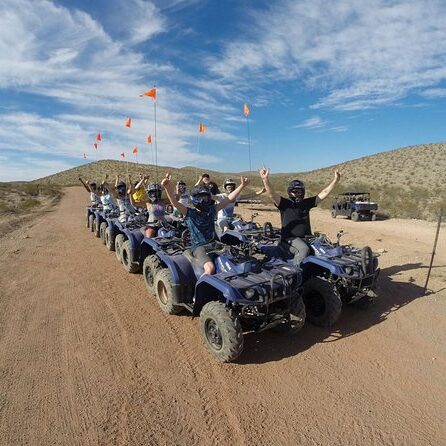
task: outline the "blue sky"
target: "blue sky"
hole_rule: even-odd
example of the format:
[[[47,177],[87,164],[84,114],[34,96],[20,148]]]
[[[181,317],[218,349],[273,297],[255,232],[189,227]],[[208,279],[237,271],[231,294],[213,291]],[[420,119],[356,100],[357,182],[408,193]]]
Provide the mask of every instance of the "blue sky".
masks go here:
[[[158,89],[157,118],[159,164],[177,166],[196,165],[222,171],[248,170],[247,128],[242,105],[247,102],[251,108],[250,124],[252,163],[254,169],[264,163],[276,172],[308,170],[399,147],[446,140],[446,2],[438,0],[394,1],[372,0],[361,2],[350,0],[217,1],[177,0],[101,0],[89,1],[1,0],[0,8],[0,181],[33,179],[97,159],[118,158],[122,151],[129,153],[136,144],[140,148],[139,161],[150,162],[153,158],[145,137],[153,132],[153,104],[150,98],[139,98],[139,94],[156,84]],[[208,129],[200,139],[200,154],[197,150],[198,123],[204,122]],[[98,152],[91,147],[98,131],[103,139]],[[132,129],[123,127],[127,115],[133,118]]]

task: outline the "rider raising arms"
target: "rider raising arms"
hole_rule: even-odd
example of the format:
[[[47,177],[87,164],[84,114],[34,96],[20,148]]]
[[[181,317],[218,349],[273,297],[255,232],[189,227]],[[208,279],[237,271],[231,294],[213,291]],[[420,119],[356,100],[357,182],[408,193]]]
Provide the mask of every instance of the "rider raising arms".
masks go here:
[[[215,274],[215,266],[206,251],[215,239],[215,219],[217,212],[225,207],[231,202],[233,202],[249,182],[247,178],[242,177],[240,185],[218,204],[211,204],[211,193],[208,187],[202,184],[195,186],[191,189],[191,197],[193,208],[185,206],[176,199],[173,185],[171,181],[171,176],[168,172],[160,184],[166,189],[167,195],[172,205],[180,211],[185,217],[185,222],[190,231],[192,244],[192,254],[204,266],[204,274]]]
[[[269,181],[269,169],[264,167],[259,172],[265,187],[273,202],[280,212],[281,216],[281,238],[279,246],[285,255],[294,254],[294,262],[298,265],[309,254],[309,248],[305,241],[305,236],[311,235],[310,214],[311,208],[315,207],[331,193],[341,176],[339,171],[335,169],[334,178],[331,183],[316,196],[305,198],[305,187],[303,182],[297,179],[290,182],[287,190],[288,194],[288,198],[282,197],[275,191]]]

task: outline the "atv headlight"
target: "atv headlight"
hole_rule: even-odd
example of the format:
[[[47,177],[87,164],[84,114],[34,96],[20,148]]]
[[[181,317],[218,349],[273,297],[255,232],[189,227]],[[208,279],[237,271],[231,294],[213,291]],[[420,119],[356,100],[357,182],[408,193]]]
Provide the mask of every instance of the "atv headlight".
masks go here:
[[[255,289],[251,288],[249,288],[245,290],[244,289],[243,293],[246,299],[251,300],[255,298],[257,293]]]

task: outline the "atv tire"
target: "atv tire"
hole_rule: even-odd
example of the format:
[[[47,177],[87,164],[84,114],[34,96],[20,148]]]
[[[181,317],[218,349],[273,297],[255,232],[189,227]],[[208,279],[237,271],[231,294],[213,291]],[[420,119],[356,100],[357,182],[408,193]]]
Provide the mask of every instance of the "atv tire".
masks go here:
[[[356,222],[359,221],[360,216],[358,212],[355,211],[351,213],[351,220]]]
[[[114,251],[115,249],[115,235],[113,230],[111,227],[107,227],[105,233],[105,244],[108,250],[110,251]]]
[[[297,334],[303,327],[305,323],[306,315],[306,311],[304,302],[302,297],[296,294],[293,298],[290,310],[290,313],[288,322],[278,325],[272,329],[277,333],[283,335],[292,336]]]
[[[123,234],[119,234],[115,237],[114,248],[115,254],[118,261],[118,262],[122,263],[121,249],[123,244],[125,240],[125,238]]]
[[[183,311],[183,307],[173,304],[172,300],[173,296],[173,292],[172,277],[170,272],[166,267],[156,272],[155,279],[155,295],[159,305],[164,312],[170,315],[178,314]]]
[[[99,219],[96,218],[94,221],[94,229],[93,231],[96,237],[99,238],[100,238],[100,226]]]
[[[331,216],[332,218],[336,218],[337,217],[337,213],[336,210],[333,209],[331,212]]]
[[[94,225],[95,219],[94,214],[90,214],[89,217],[89,228],[92,233],[94,230]]]
[[[145,258],[143,265],[143,275],[146,286],[150,294],[155,294],[155,277],[158,271],[162,268],[162,264],[160,258],[156,255],[150,255]]]
[[[243,350],[244,344],[243,332],[239,320],[233,315],[231,310],[226,307],[224,303],[216,301],[212,301],[207,303],[200,312],[200,329],[203,341],[209,352],[221,362],[229,362],[233,361],[239,357]]]
[[[315,276],[306,281],[304,285],[303,299],[305,304],[307,320],[314,325],[324,327],[330,327],[337,321],[341,313],[342,307],[342,302],[339,293],[334,284],[323,278]]]
[[[373,253],[370,247],[369,246],[365,246],[361,251],[361,264],[363,272],[365,275],[369,275],[373,274],[376,268]]]
[[[121,246],[120,250],[121,252],[121,260],[125,270],[130,273],[137,273],[141,270],[139,262],[136,261],[134,257],[134,252],[131,248],[130,241],[127,239]]]
[[[99,229],[100,234],[100,238],[105,246],[105,243],[106,245],[105,234],[106,230],[108,226],[106,222],[102,222],[100,225],[100,231]]]

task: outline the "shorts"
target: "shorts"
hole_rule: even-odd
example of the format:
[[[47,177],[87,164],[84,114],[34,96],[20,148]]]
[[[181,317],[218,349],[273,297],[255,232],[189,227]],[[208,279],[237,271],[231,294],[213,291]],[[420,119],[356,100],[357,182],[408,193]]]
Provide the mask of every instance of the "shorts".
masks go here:
[[[199,246],[192,251],[192,254],[194,258],[200,265],[204,265],[206,263],[210,262],[212,263],[213,261],[209,255],[207,250],[211,251],[210,250],[214,249],[214,245],[211,243],[208,244]]]

